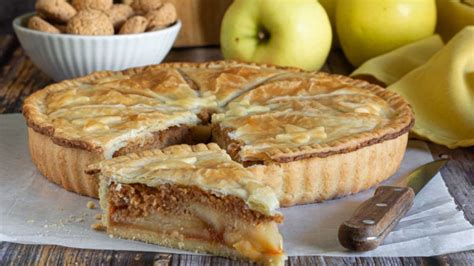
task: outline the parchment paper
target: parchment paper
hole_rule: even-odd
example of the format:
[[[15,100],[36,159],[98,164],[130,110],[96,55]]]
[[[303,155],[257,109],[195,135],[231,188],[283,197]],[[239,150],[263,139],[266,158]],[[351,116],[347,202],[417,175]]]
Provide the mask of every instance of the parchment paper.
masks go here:
[[[67,191],[47,181],[36,169],[30,160],[27,144],[27,133],[25,123],[21,115],[0,115],[0,241],[37,244],[52,244],[80,248],[187,253],[177,250],[169,249],[134,241],[111,238],[105,233],[90,229],[90,225],[96,221],[94,216],[101,211],[97,209],[88,209],[86,205],[91,199]],[[347,253],[339,244],[337,238],[337,230],[340,224],[349,217],[359,204],[373,194],[373,190],[336,200],[321,203],[282,209],[286,219],[281,228],[287,255],[375,256],[429,256],[474,249],[474,227],[464,219],[463,213],[457,209],[439,173],[417,196],[413,207],[401,221],[394,231],[389,234],[384,244],[374,251],[363,253]],[[411,141],[400,170],[396,175],[383,184],[393,184],[402,176],[418,166],[433,159],[425,143]]]

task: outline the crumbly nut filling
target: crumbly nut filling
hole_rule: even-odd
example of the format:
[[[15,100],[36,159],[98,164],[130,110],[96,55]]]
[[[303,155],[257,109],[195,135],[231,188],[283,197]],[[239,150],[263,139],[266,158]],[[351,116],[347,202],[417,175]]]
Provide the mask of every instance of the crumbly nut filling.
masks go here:
[[[135,217],[145,217],[154,212],[169,213],[177,215],[182,215],[189,214],[189,208],[190,204],[195,203],[212,208],[221,213],[225,213],[229,218],[236,217],[256,225],[272,221],[280,223],[283,219],[281,215],[272,216],[268,216],[248,208],[243,200],[234,196],[218,196],[202,190],[194,186],[190,187],[188,186],[164,184],[156,187],[151,187],[141,184],[121,184],[111,183],[108,194],[110,206],[110,212],[112,219],[120,219],[120,216],[132,218]]]
[[[235,139],[231,139],[229,135],[234,129],[230,128],[222,128],[218,125],[212,126],[212,135],[213,139],[221,148],[226,150],[226,151],[234,161],[241,163],[245,167],[247,167],[258,164],[261,164],[265,163],[261,160],[246,161],[242,161],[239,155],[239,152],[244,143],[239,141]]]
[[[192,142],[192,136],[191,127],[184,125],[170,127],[170,128],[157,132],[153,132],[153,138],[146,139],[144,143],[140,141],[130,141],[127,146],[121,148],[114,153],[113,157],[124,155],[129,153],[141,151],[150,149],[161,148],[171,145],[184,143],[191,144]]]

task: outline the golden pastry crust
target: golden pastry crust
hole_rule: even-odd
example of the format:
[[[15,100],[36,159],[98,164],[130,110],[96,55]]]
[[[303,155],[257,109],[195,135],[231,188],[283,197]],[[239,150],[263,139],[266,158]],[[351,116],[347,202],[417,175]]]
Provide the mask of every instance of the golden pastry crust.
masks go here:
[[[164,114],[171,118],[175,118],[175,122],[167,126],[164,122],[168,118],[162,117],[163,101],[169,103],[173,100],[179,101],[181,97],[188,96],[198,101],[197,94],[191,89],[187,87],[185,80],[179,80],[179,74],[175,71],[170,72],[161,66],[151,67],[124,71],[120,74],[112,72],[98,72],[85,77],[70,81],[66,81],[51,85],[42,90],[35,93],[24,102],[23,112],[30,127],[39,132],[52,137],[54,143],[64,146],[82,149],[97,153],[106,151],[105,144],[110,141],[109,137],[113,128],[117,128],[117,134],[127,134],[128,130],[141,125],[147,126],[151,130],[145,133],[161,131],[171,126],[183,124],[179,122],[185,120],[184,124],[195,125],[199,124],[200,108],[193,112],[187,111],[188,103],[184,101],[183,108],[176,110],[165,106]],[[108,111],[103,115],[110,115],[109,105],[113,112],[118,112],[127,119],[118,124],[114,122],[104,121],[106,127],[96,129],[96,124],[91,124],[92,128],[88,129],[87,119],[100,115],[103,110]],[[136,104],[137,108],[133,109],[123,107],[116,109],[116,101],[125,100],[129,106]],[[157,80],[147,80],[141,75],[147,75],[148,71],[155,71]],[[155,106],[157,111],[142,114],[147,110],[148,106]],[[153,91],[143,89],[139,86],[154,86]],[[150,133],[145,136],[136,136],[135,138],[144,139],[151,138]],[[122,91],[114,90],[116,86],[121,87],[130,86]],[[170,96],[162,100],[162,94],[156,94],[165,92]],[[83,120],[78,120],[77,116],[86,118],[86,125]],[[88,87],[102,86],[100,90]],[[106,138],[101,142],[97,142],[97,138]],[[83,99],[84,103],[78,102],[78,98]],[[98,135],[90,137],[95,131]],[[58,112],[58,116],[51,116]],[[128,141],[135,137],[128,137]],[[78,109],[83,106],[87,109]],[[114,153],[111,149],[110,154]]]
[[[267,161],[285,162],[314,157],[324,157],[334,154],[351,152],[360,148],[404,135],[413,126],[414,120],[410,106],[395,93],[365,82],[338,75],[331,75],[324,73],[298,73],[296,74],[274,79],[258,87],[234,100],[225,113],[214,115],[213,122],[220,128],[224,129],[229,137],[225,142],[233,142],[232,149],[237,145],[239,155],[233,158],[243,162],[266,163]],[[226,148],[231,143],[226,143]]]
[[[285,74],[289,72],[297,72],[298,70],[291,68],[278,68],[267,65],[244,64],[243,67],[238,67],[238,63],[235,68],[222,69],[222,65],[210,62],[209,64],[201,64],[197,67],[189,64],[182,65],[179,69],[183,76],[193,88],[200,91],[201,95],[216,95],[218,106],[222,107],[226,105],[235,98],[257,86],[271,79]]]
[[[144,67],[133,68],[122,71],[112,72],[114,71],[99,71],[86,76],[53,84],[30,95],[25,101],[23,105],[23,114],[29,127],[40,133],[51,137],[56,144],[74,148],[85,149],[92,152],[101,152],[102,148],[87,141],[79,139],[73,141],[56,136],[54,125],[48,120],[47,111],[46,101],[49,96],[62,91],[80,86],[88,85],[93,86],[104,81],[114,81],[128,76],[137,75],[137,82],[136,86],[149,86],[151,81],[147,81],[147,76],[149,72],[171,69],[194,69],[198,70],[223,68],[223,72],[227,68],[246,66],[253,67],[261,66],[263,68],[279,70],[299,71],[293,68],[281,68],[269,65],[261,65],[249,63],[249,64],[236,61],[214,61],[216,62],[196,63],[167,63]],[[176,86],[178,83],[171,83],[170,85],[161,89],[161,91],[165,90],[169,90],[168,86]],[[180,84],[185,85],[184,76]],[[189,85],[189,88],[196,89]],[[212,110],[211,107],[206,109]]]
[[[199,138],[204,140],[209,137],[209,131],[203,127],[196,131],[192,127],[209,120],[210,114],[214,113],[212,135],[215,141],[230,154],[235,161],[242,163],[259,178],[276,190],[282,206],[287,206],[325,200],[365,189],[388,177],[397,170],[406,146],[407,132],[413,124],[413,117],[409,105],[399,96],[374,85],[341,76],[318,73],[310,73],[290,68],[280,68],[266,65],[248,64],[232,61],[221,61],[197,64],[193,63],[167,63],[155,66],[136,68],[118,72],[102,71],[80,78],[51,85],[29,97],[24,103],[23,112],[30,130],[30,135],[41,134],[57,147],[63,147],[65,153],[77,149],[86,151],[92,157],[100,155],[104,158],[110,158],[117,155],[135,151],[143,146],[134,147],[132,143],[154,143],[149,134],[126,139],[122,147],[108,148],[104,143],[96,142],[102,138],[89,138],[88,133],[84,133],[82,126],[76,129],[85,137],[71,137],[60,130],[63,125],[51,119],[50,115],[65,106],[58,104],[48,105],[48,103],[58,103],[63,94],[72,88],[103,88],[115,83],[125,85],[142,94],[146,91],[150,94],[158,95],[159,100],[165,98],[187,110],[192,110],[192,122],[187,120],[179,125],[191,127],[191,135],[201,131]],[[298,144],[300,136],[291,132],[295,129],[300,130],[297,126],[288,126],[289,133],[282,134],[282,141],[293,141],[295,136],[298,143],[286,147],[278,146],[268,148],[262,153],[241,153],[241,149],[249,143],[231,133],[239,128],[233,126],[238,119],[255,119],[265,124],[266,120],[259,120],[259,113],[266,112],[267,106],[271,112],[281,112],[282,102],[266,104],[267,90],[273,90],[278,83],[296,77],[308,77],[322,81],[316,86],[309,86],[317,91],[326,88],[337,91],[343,87],[352,88],[358,93],[363,90],[377,105],[371,102],[358,111],[363,113],[384,110],[382,126],[341,137],[335,141],[323,141],[302,145]],[[355,185],[347,193],[336,187],[330,192],[321,193],[300,184],[317,182],[320,178],[320,169],[324,173],[332,171],[332,165],[339,161],[350,163],[347,158],[357,159],[360,163],[348,169],[345,178],[356,180],[364,185]],[[378,177],[364,176],[362,169],[368,165],[371,154],[380,154],[376,161],[390,161],[391,168],[378,165]],[[300,102],[291,100],[292,105],[313,108],[317,101],[310,103]],[[319,168],[311,172],[294,172],[294,169]],[[149,132],[159,132],[176,124],[169,125]],[[91,193],[75,190],[80,193],[97,197],[97,192]],[[317,127],[311,136],[321,137]],[[35,164],[42,164],[40,156],[36,156]],[[88,182],[91,180],[79,178],[76,182]],[[254,73],[253,69],[262,69],[262,73]],[[303,141],[307,141],[307,133],[303,133]],[[81,89],[77,89],[77,95],[81,97]],[[121,152],[114,154],[119,148],[124,148]],[[353,158],[353,154],[358,154],[361,158]],[[52,174],[48,172],[40,171],[47,176]],[[209,80],[221,80],[221,84]],[[285,92],[279,89],[271,93]],[[62,173],[58,173],[54,179],[58,179]],[[68,164],[74,164],[75,160],[71,159]],[[353,181],[344,181],[347,185]],[[66,107],[66,114],[71,115]],[[176,93],[181,96],[173,98]],[[245,87],[249,82],[253,85]],[[304,128],[312,132],[312,128]],[[40,144],[30,143],[35,146]]]
[[[395,133],[384,135],[378,138],[372,138],[366,141],[358,143],[359,145],[346,148],[334,149],[322,152],[312,152],[308,148],[303,148],[302,153],[300,149],[296,149],[297,153],[291,153],[296,150],[284,149],[277,149],[277,154],[281,156],[271,157],[264,157],[268,160],[261,159],[257,160],[243,160],[239,155],[240,148],[245,144],[241,141],[231,139],[228,135],[235,129],[230,128],[222,129],[219,125],[215,125],[212,129],[212,138],[223,147],[227,147],[227,152],[231,155],[234,160],[238,161],[247,166],[259,164],[264,164],[273,162],[278,163],[283,163],[317,157],[322,158],[328,157],[332,155],[349,153],[365,147],[384,142],[385,141],[395,139],[407,134],[414,123],[413,119],[406,127]],[[272,149],[271,152],[276,151]]]

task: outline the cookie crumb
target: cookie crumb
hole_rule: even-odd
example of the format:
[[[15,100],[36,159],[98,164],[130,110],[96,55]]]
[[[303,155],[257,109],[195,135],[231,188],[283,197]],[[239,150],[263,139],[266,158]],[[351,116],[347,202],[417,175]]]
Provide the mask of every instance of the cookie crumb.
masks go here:
[[[96,207],[95,203],[91,201],[88,201],[87,204],[87,208],[90,209],[95,209]]]
[[[92,229],[98,231],[105,231],[106,229],[106,227],[100,222],[96,223],[93,223],[91,226]],[[110,235],[109,236],[110,238]]]
[[[96,220],[102,220],[102,214],[96,214],[95,217]]]

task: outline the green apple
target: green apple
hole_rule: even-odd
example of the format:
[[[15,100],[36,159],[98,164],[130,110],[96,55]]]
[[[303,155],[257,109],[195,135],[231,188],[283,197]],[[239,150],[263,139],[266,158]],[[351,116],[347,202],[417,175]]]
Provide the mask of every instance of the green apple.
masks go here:
[[[315,0],[235,0],[226,12],[221,25],[221,47],[224,58],[241,60],[251,62],[276,64],[277,65],[298,67],[308,70],[317,70],[321,68],[327,58],[331,45],[332,34],[329,20],[322,6]]]
[[[336,4],[336,27],[340,43],[345,55],[354,66],[358,66],[367,60],[390,51],[399,47],[427,37],[433,34],[436,23],[436,9],[435,0],[338,0]]]

